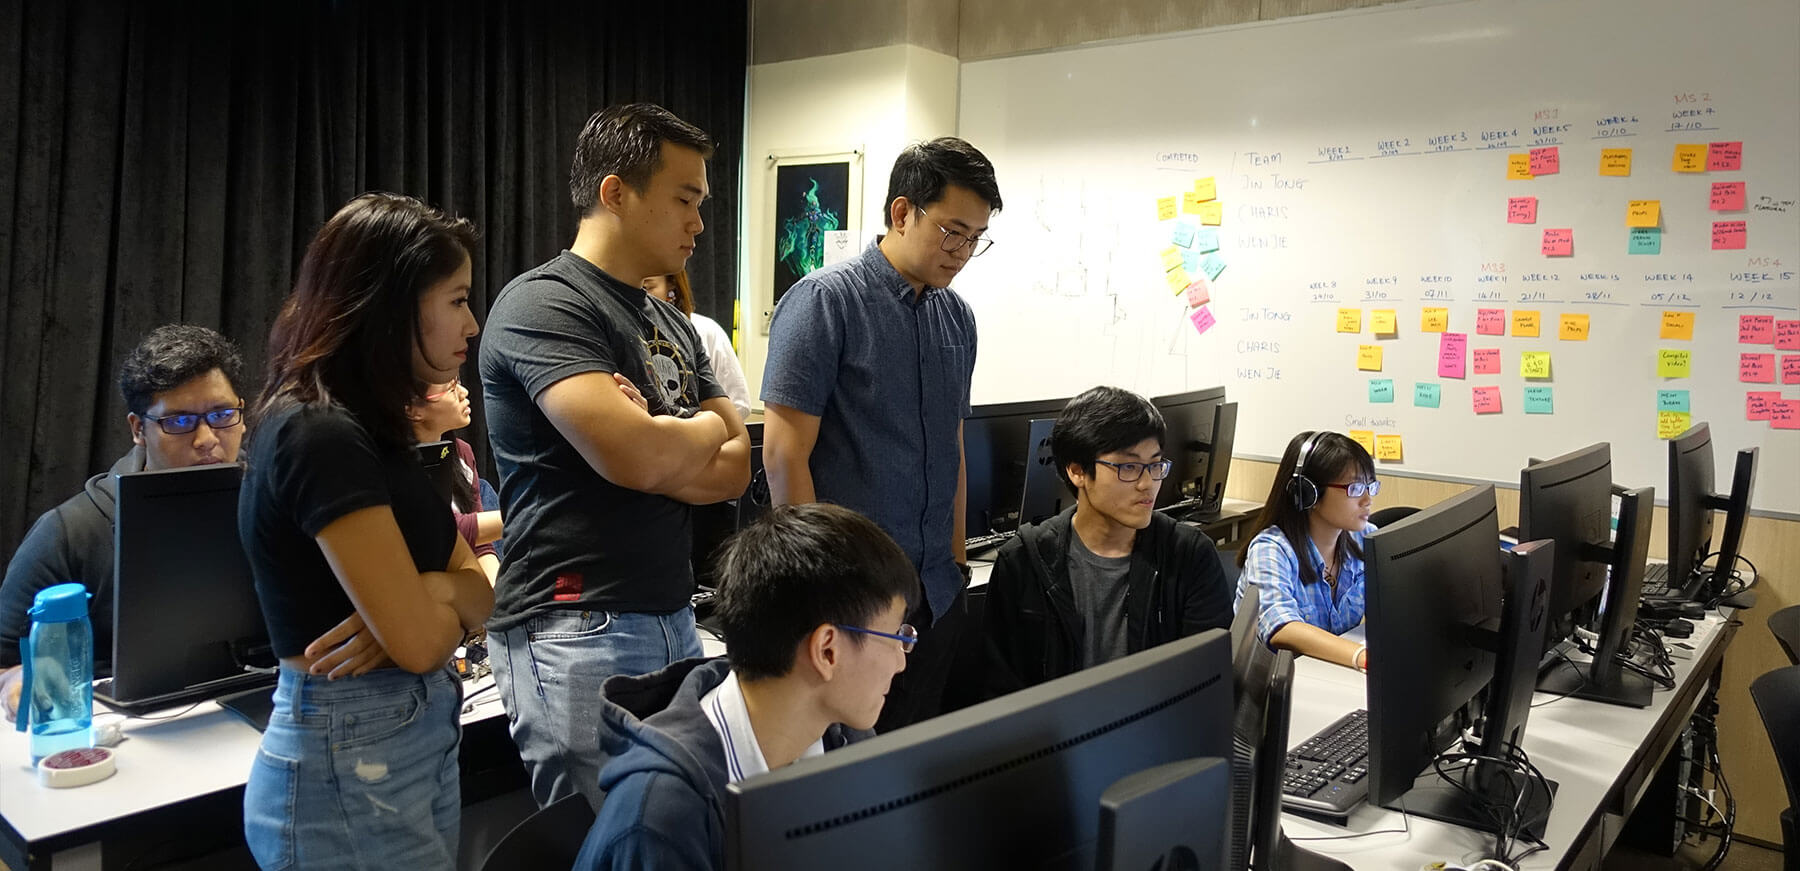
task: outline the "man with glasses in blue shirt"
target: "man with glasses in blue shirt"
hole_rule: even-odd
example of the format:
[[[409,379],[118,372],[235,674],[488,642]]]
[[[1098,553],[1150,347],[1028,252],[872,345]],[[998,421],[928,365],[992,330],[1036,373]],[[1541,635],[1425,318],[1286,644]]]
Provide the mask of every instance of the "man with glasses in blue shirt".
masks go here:
[[[1232,619],[1232,594],[1214,544],[1204,533],[1154,510],[1157,495],[1173,464],[1162,453],[1167,428],[1159,410],[1146,398],[1116,387],[1094,387],[1071,400],[1058,416],[1051,435],[1052,455],[1060,476],[1076,495],[1075,506],[1042,523],[1027,525],[999,550],[987,589],[985,610],[988,656],[986,681],[989,696],[1001,695],[1212,628],[1228,628]]]
[[[89,602],[97,675],[111,674],[114,553],[113,513],[116,503],[116,474],[236,462],[244,430],[243,400],[236,387],[242,362],[236,345],[215,331],[195,325],[177,324],[156,328],[131,351],[121,368],[119,382],[134,447],[106,472],[92,477],[81,491],[39,517],[13,555],[0,586],[0,670],[0,706],[10,712],[16,704],[17,687],[11,680],[20,661],[19,640],[31,628],[27,612],[38,590],[70,581],[83,583],[94,597]]]

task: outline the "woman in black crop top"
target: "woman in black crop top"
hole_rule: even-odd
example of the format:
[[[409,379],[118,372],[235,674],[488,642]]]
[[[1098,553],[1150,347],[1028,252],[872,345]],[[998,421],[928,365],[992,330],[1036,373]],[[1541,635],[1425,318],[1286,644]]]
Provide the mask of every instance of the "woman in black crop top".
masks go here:
[[[281,670],[272,715],[245,790],[245,833],[252,853],[263,868],[451,868],[455,865],[460,815],[458,755],[461,688],[445,665],[465,634],[482,626],[492,608],[492,590],[416,457],[413,429],[403,410],[430,384],[454,379],[478,327],[467,305],[474,227],[409,197],[369,193],[353,199],[325,224],[307,250],[294,291],[282,308],[270,336],[268,369],[239,505],[240,533]]]

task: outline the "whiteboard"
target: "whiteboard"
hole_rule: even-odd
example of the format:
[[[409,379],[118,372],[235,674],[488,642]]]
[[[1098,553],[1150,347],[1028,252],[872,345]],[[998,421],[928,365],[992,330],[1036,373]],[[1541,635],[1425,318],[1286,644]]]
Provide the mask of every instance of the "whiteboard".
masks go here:
[[[1611,441],[1615,482],[1667,491],[1667,445],[1657,437],[1659,390],[1686,390],[1693,422],[1711,422],[1721,485],[1737,448],[1761,446],[1756,509],[1800,512],[1800,433],[1745,419],[1749,389],[1800,400],[1800,385],[1740,383],[1739,353],[1773,353],[1778,383],[1781,351],[1739,342],[1740,314],[1800,319],[1800,4],[1790,0],[1555,0],[1476,0],[1411,4],[970,63],[961,67],[959,132],[995,161],[1007,206],[991,225],[997,244],[957,281],[982,329],[974,399],[995,402],[1068,395],[1104,381],[1154,395],[1221,384],[1240,405],[1237,452],[1276,458],[1300,429],[1364,430],[1402,436],[1403,458],[1383,470],[1514,483],[1529,457],[1547,458],[1600,440]],[[1216,325],[1201,334],[1163,272],[1175,222],[1160,219],[1156,200],[1216,179],[1222,272],[1210,288]],[[1449,331],[1467,335],[1467,349],[1499,349],[1501,374],[1438,377],[1440,335],[1421,331],[1424,308],[1448,308]],[[1740,170],[1679,174],[1671,166],[1677,144],[1742,141]],[[1627,205],[1634,200],[1660,201],[1660,255],[1628,255]],[[1507,156],[1555,146],[1560,171],[1509,181]],[[1744,250],[1712,250],[1713,221],[1745,221]],[[1744,181],[1745,209],[1712,211],[1712,182]],[[1630,176],[1604,178],[1598,170],[1602,148],[1632,148]],[[1689,377],[1658,378],[1658,349],[1689,349]],[[1552,378],[1526,382],[1519,373],[1523,351],[1550,351]],[[1660,339],[1664,311],[1694,313],[1692,340]],[[1478,309],[1506,309],[1507,335],[1476,335]],[[1572,230],[1573,256],[1544,256],[1545,229]],[[1553,414],[1524,414],[1527,386],[1550,386]],[[1541,338],[1512,335],[1511,312],[1540,311]],[[1509,198],[1536,197],[1536,224],[1508,223]],[[1586,341],[1558,339],[1562,314],[1589,315]],[[1501,413],[1476,415],[1472,406],[1476,387],[1498,387]],[[1398,333],[1380,340],[1369,331],[1375,309],[1395,310]],[[1357,370],[1359,345],[1383,348],[1380,372]],[[1440,385],[1437,409],[1413,404],[1419,382]],[[1339,309],[1361,310],[1361,332],[1337,333]],[[1394,402],[1370,402],[1371,378],[1393,380]]]

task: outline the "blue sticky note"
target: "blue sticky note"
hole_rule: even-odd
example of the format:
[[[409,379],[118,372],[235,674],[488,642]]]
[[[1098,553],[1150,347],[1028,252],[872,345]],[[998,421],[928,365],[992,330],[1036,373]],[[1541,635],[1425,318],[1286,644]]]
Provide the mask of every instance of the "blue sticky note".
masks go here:
[[[1371,403],[1392,403],[1394,399],[1394,381],[1390,379],[1370,379],[1368,383],[1368,398]]]
[[[1529,414],[1553,414],[1553,387],[1533,385],[1524,387],[1524,413]]]
[[[1200,265],[1209,280],[1216,280],[1226,267],[1226,263],[1216,251],[1206,255]]]
[[[1441,384],[1425,382],[1415,382],[1414,406],[1418,407],[1439,408],[1441,401]]]
[[[1659,255],[1661,248],[1661,227],[1636,227],[1629,228],[1628,255]]]
[[[1198,274],[1201,270],[1202,255],[1200,253],[1191,251],[1184,251],[1181,256],[1185,268],[1189,275]]]
[[[1658,412],[1691,412],[1689,390],[1658,390]]]
[[[1172,241],[1174,245],[1184,248],[1192,247],[1195,237],[1195,226],[1184,222],[1178,222],[1174,227],[1172,233]]]
[[[1202,253],[1208,253],[1219,250],[1219,232],[1217,228],[1201,227],[1195,232],[1192,248]]]

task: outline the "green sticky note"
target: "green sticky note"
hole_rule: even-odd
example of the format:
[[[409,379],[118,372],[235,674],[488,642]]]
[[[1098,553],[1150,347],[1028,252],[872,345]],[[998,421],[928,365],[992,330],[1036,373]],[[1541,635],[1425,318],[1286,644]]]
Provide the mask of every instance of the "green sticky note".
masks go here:
[[[1368,398],[1371,403],[1393,403],[1395,394],[1394,383],[1393,379],[1370,379],[1368,386]]]
[[[1661,243],[1661,227],[1634,227],[1629,229],[1628,246],[1628,255],[1660,255]]]
[[[1553,414],[1553,388],[1549,386],[1541,386],[1533,385],[1524,387],[1524,410],[1526,414]]]
[[[1691,412],[1689,390],[1657,390],[1658,412]]]
[[[1441,401],[1441,384],[1425,382],[1415,382],[1414,406],[1418,407],[1439,408]]]

